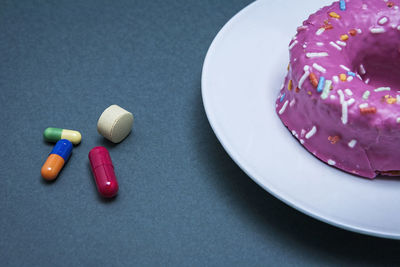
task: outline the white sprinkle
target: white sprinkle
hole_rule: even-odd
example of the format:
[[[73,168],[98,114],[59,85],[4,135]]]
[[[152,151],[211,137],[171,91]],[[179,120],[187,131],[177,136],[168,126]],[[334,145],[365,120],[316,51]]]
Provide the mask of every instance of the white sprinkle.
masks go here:
[[[308,70],[307,70],[300,79],[299,84],[299,88],[302,89],[302,86],[306,79],[309,77],[310,73]]]
[[[360,64],[359,69],[361,74],[364,75],[366,74],[366,72],[365,68],[363,64]]]
[[[289,102],[287,99],[284,104],[280,110],[279,113],[281,115],[284,113],[289,103]]]
[[[353,76],[348,76],[347,78],[347,82],[351,82],[354,78]]]
[[[339,77],[335,75],[335,76],[332,77],[332,78],[335,83],[339,83]]]
[[[386,24],[388,22],[388,18],[386,17],[381,18],[378,22],[381,26],[382,25]]]
[[[308,58],[321,57],[325,57],[330,55],[326,52],[312,52],[310,53],[306,53],[306,57]]]
[[[304,43],[302,47],[305,49],[306,47],[307,49],[307,43]]]
[[[305,133],[306,135],[306,130],[304,129],[302,129],[301,132],[301,137],[304,137]]]
[[[317,30],[319,31],[316,32],[316,36],[317,34],[318,36],[322,34],[325,30],[325,28],[321,28]]]
[[[347,71],[349,71],[351,70],[347,67],[343,65],[340,65],[341,68]]]
[[[345,42],[338,40],[336,42],[337,44],[343,46],[344,48],[347,44]]]
[[[362,9],[366,10],[368,8],[367,4],[363,4],[362,7]]]
[[[294,129],[292,132],[293,137],[294,136],[298,135],[297,134],[297,133]]]
[[[355,99],[353,98],[352,98],[347,101],[347,105],[350,106],[355,103]]]
[[[305,65],[303,69],[305,72],[310,70],[310,66],[306,65]]]
[[[368,77],[365,81],[365,84],[369,84],[370,80]]]
[[[321,97],[323,99],[327,99],[330,92],[330,90],[332,86],[332,81],[330,80],[326,80],[325,85],[322,92]]]
[[[314,63],[313,66],[313,68],[323,73],[326,73],[326,69],[316,63]]]
[[[328,160],[328,164],[332,166],[336,165],[336,162],[334,160],[330,159]]]
[[[364,104],[360,104],[359,107],[361,109],[366,108],[370,105],[367,103],[362,103]]]
[[[306,139],[310,139],[312,137],[316,134],[317,130],[316,126],[312,126],[314,127],[307,133],[305,137]]]
[[[297,43],[298,45],[298,41],[296,40],[293,42],[292,43],[289,47],[289,50],[291,50]]]
[[[358,34],[362,34],[362,30],[360,29],[356,29],[358,33]]]
[[[389,87],[381,87],[374,90],[376,92],[388,91],[391,91],[391,88]]]
[[[394,9],[397,10],[400,8],[398,6],[394,6]]]
[[[342,50],[342,48],[332,41],[329,43],[329,44],[335,48],[340,51]]]
[[[344,91],[348,96],[352,96],[353,94],[353,92],[349,89],[345,89]]]
[[[397,28],[397,30],[399,30],[400,32],[400,24]]]
[[[357,140],[354,139],[352,140],[348,143],[348,145],[350,148],[354,148],[356,145],[357,144]]]
[[[396,122],[397,120],[397,123],[400,123],[400,118],[397,118]]]
[[[397,97],[397,104],[400,104],[400,95],[397,95],[396,99]]]
[[[306,142],[302,139],[300,139],[300,143],[303,144]]]
[[[317,42],[316,45],[322,47],[320,46],[324,46],[324,43],[322,42]]]
[[[392,29],[396,29],[396,25],[394,24],[391,25]]]
[[[385,31],[385,29],[383,28],[371,28],[370,31],[371,33],[376,34],[384,33]]]
[[[341,105],[344,101],[345,99],[345,97],[342,90],[339,89],[337,92],[339,96],[340,100]]]
[[[369,92],[368,90],[364,92],[363,97],[364,100],[368,100],[368,99],[370,95],[370,90]]]
[[[290,103],[289,106],[292,107],[295,105],[296,101],[294,98]]]
[[[358,79],[362,81],[362,77],[357,73],[356,75]]]
[[[334,95],[330,95],[331,100],[335,100],[336,98],[336,96]]]
[[[347,124],[348,120],[348,105],[346,101],[343,101],[342,106],[342,115],[341,119],[343,124]]]

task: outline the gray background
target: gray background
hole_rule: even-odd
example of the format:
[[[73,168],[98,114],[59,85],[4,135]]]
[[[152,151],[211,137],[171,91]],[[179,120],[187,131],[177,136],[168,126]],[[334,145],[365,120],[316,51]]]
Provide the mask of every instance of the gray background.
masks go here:
[[[1,113],[0,208],[0,264],[12,266],[139,265],[197,265],[216,265],[351,264],[400,263],[400,242],[364,236],[338,229],[310,218],[285,205],[261,189],[236,166],[224,151],[211,130],[202,106],[200,85],[202,63],[211,42],[221,27],[236,13],[252,1],[246,0],[224,0],[82,1],[0,1],[0,109]],[[71,158],[55,183],[45,183],[40,176],[40,168],[53,145],[42,141],[42,131],[50,126],[81,130],[83,142],[75,148]],[[97,145],[109,147],[121,188],[118,197],[111,201],[104,201],[97,194],[87,159],[88,150]],[[133,112],[136,120],[132,134],[122,144],[112,145],[97,134],[96,123],[101,111],[111,104],[117,104]]]

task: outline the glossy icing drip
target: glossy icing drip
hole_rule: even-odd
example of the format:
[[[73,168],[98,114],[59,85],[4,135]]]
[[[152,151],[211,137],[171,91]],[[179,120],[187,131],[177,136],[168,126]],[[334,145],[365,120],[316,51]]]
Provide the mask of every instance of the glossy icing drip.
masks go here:
[[[393,1],[377,0],[349,0],[335,2],[313,14],[298,28],[298,32],[289,45],[290,57],[290,66],[284,87],[279,94],[276,104],[276,110],[282,121],[306,149],[323,161],[345,171],[365,177],[374,178],[377,174],[398,175],[400,168],[400,7],[400,0]]]

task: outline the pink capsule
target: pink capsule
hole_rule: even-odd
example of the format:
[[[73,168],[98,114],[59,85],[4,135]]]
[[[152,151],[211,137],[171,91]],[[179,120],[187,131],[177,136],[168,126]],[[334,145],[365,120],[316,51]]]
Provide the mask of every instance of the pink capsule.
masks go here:
[[[98,191],[102,197],[109,198],[116,196],[119,188],[117,180],[114,172],[114,168],[108,151],[105,147],[99,146],[93,148],[89,153],[89,158],[92,170],[97,187]]]

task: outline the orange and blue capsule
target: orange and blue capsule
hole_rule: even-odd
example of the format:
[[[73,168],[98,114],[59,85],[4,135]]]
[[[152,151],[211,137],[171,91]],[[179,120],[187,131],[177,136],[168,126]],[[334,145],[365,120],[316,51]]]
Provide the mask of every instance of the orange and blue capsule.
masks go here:
[[[46,161],[42,167],[41,172],[42,177],[45,179],[50,181],[55,179],[56,178],[71,154],[73,145],[70,141],[65,139],[60,139],[56,144],[53,149],[50,153]]]

